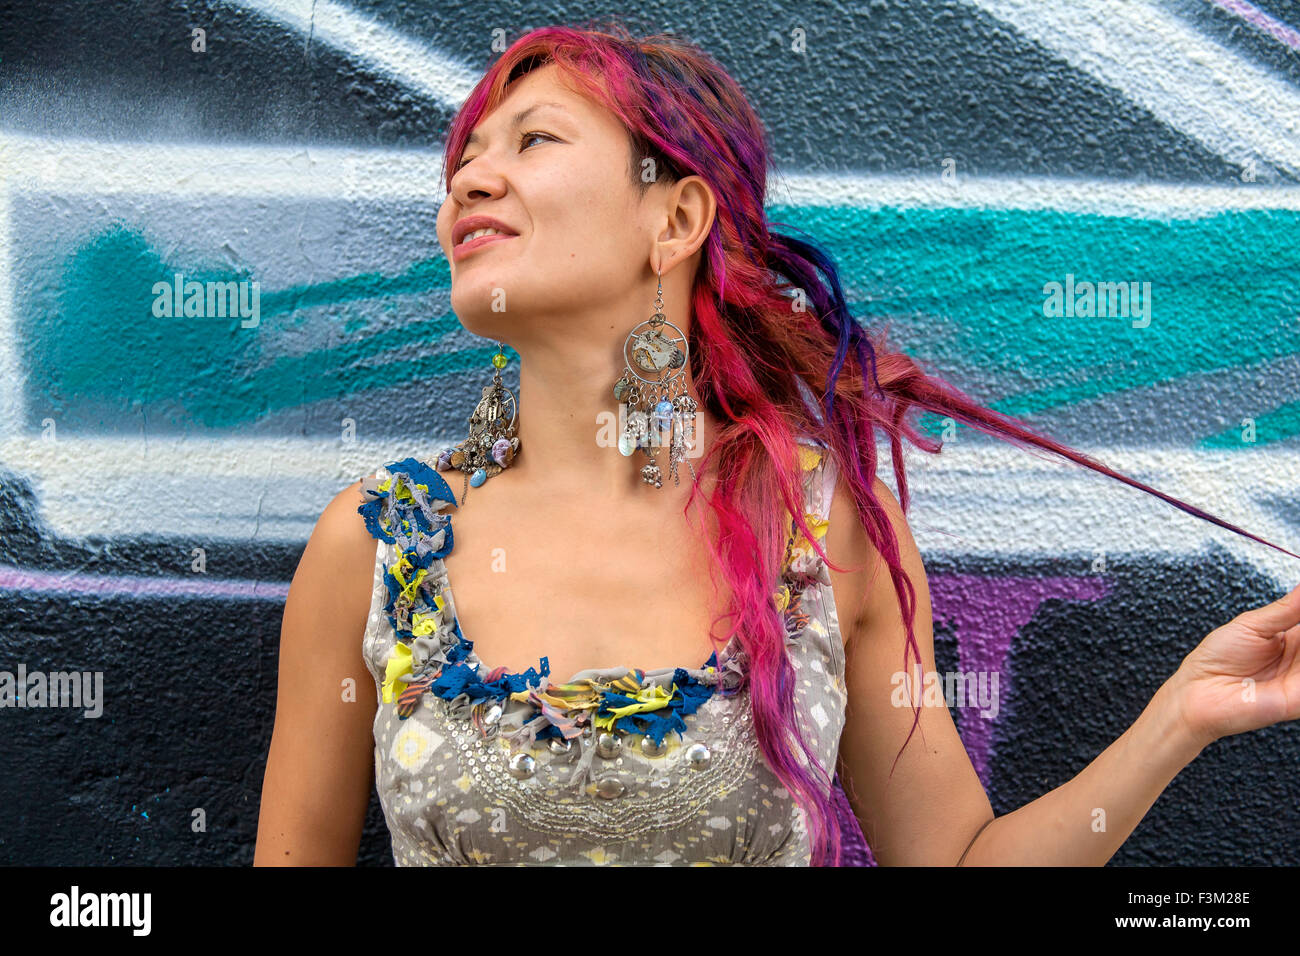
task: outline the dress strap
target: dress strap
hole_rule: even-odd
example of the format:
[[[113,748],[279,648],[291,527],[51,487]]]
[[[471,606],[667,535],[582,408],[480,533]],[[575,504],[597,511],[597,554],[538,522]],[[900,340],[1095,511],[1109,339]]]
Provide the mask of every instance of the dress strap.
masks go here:
[[[823,450],[821,462],[813,474],[813,494],[812,509],[825,520],[829,520],[830,508],[837,484],[838,474],[838,468],[834,459],[829,450]]]
[[[811,530],[813,541],[797,524],[793,516],[787,516],[790,522],[785,554],[781,567],[781,580],[794,591],[812,580],[830,584],[828,572],[821,557],[815,550],[813,539],[824,548],[824,540],[829,522],[828,518],[831,498],[835,485],[835,466],[828,449],[811,436],[799,435],[799,467],[803,473],[804,507],[803,519]],[[778,608],[783,605],[778,588]]]
[[[830,506],[837,482],[838,470],[832,455],[825,445],[810,436],[801,435],[798,440],[800,444],[801,467],[804,471],[805,513],[816,515],[825,521],[829,518]]]

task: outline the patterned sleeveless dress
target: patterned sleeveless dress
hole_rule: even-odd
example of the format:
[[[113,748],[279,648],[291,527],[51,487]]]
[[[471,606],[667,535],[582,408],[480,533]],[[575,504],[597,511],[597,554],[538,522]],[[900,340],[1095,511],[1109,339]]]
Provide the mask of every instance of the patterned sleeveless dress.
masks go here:
[[[744,652],[734,640],[699,667],[588,669],[564,683],[551,683],[547,658],[521,674],[487,669],[460,630],[443,558],[453,547],[452,519],[441,510],[455,503],[450,487],[428,463],[408,457],[361,479],[367,501],[358,509],[377,542],[372,601],[362,649],[380,701],[373,723],[376,784],[397,865],[809,865],[811,852],[804,813],[766,764],[752,729]],[[827,567],[792,521],[776,597],[796,678],[796,720],[827,776],[833,774],[846,707],[843,642]],[[818,539],[824,538],[835,479],[834,461],[814,439],[800,437],[807,523]]]

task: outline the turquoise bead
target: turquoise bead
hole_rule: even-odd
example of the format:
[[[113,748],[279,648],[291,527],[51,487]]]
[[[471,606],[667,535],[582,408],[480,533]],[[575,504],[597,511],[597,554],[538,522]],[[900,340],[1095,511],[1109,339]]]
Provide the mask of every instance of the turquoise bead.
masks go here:
[[[470,485],[474,487],[480,487],[485,481],[487,476],[485,471],[483,468],[479,468],[470,476]]]
[[[671,424],[673,412],[673,407],[671,403],[665,399],[658,402],[654,409],[654,417],[656,426],[660,428],[666,428]]]

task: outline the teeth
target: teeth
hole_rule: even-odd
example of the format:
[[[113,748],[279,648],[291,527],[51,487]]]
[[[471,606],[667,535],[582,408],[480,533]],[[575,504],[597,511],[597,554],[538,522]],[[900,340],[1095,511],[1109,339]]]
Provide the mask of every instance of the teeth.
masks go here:
[[[463,244],[479,237],[486,235],[508,235],[508,234],[493,228],[484,228],[465,235],[461,242]]]

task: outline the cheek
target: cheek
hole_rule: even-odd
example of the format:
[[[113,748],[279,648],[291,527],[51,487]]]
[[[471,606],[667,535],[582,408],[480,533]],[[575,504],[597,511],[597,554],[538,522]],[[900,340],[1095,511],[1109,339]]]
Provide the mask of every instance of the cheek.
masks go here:
[[[449,246],[451,222],[451,216],[447,206],[444,204],[437,216],[435,224],[437,234],[436,238],[445,253],[449,252]]]
[[[534,220],[539,240],[534,250],[550,258],[561,256],[572,262],[596,262],[625,258],[630,247],[636,246],[638,232],[626,206],[611,198],[608,191],[588,185],[555,194],[565,196],[564,200],[547,202]]]
[[[529,214],[539,226],[554,223],[563,233],[551,233],[551,238],[560,239],[575,238],[584,243],[610,239],[628,231],[630,225],[629,210],[624,196],[625,184],[613,182],[603,163],[584,164],[568,167],[557,167],[531,185],[532,202],[525,201],[530,210]]]

